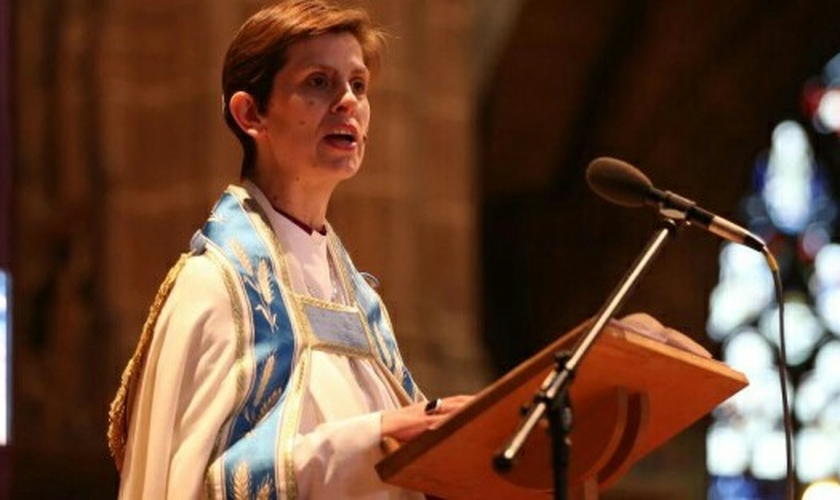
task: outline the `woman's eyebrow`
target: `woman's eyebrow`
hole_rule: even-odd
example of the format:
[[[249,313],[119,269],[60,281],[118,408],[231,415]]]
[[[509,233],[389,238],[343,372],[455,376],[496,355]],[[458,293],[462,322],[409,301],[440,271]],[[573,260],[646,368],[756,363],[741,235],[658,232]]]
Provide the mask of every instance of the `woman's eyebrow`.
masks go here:
[[[321,70],[330,71],[334,71],[339,69],[333,65],[315,62],[310,63],[303,63],[299,65],[296,69],[299,71]],[[371,71],[364,65],[360,65],[351,69],[350,73],[355,75],[359,74],[368,75]]]

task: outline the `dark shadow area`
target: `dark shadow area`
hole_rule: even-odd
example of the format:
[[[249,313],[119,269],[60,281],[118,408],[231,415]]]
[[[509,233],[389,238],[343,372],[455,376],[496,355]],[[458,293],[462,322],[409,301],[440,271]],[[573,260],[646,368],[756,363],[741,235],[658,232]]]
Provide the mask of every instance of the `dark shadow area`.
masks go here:
[[[595,312],[654,231],[657,219],[652,211],[628,209],[609,204],[590,191],[583,175],[589,162],[600,155],[621,158],[645,172],[657,186],[678,192],[725,216],[739,220],[741,199],[750,192],[755,157],[769,145],[771,127],[781,119],[805,120],[800,110],[802,85],[840,48],[840,35],[831,22],[840,12],[840,5],[826,1],[796,5],[759,1],[712,5],[705,2],[593,2],[533,0],[525,3],[480,104],[478,152],[482,187],[482,235],[485,339],[499,374]],[[708,295],[716,281],[719,240],[690,227],[667,247],[624,311],[644,309],[706,345],[704,329]]]
[[[840,34],[833,21],[840,16],[840,4],[828,1],[797,3],[751,1],[732,3],[603,1],[531,0],[524,3],[479,104],[478,145],[482,200],[481,212],[484,340],[499,375],[595,313],[641,250],[657,226],[654,210],[622,208],[600,199],[586,186],[585,168],[597,156],[614,156],[638,167],[661,189],[673,190],[730,219],[744,221],[743,201],[753,188],[753,169],[758,155],[769,147],[772,128],[785,118],[807,123],[802,104],[803,87],[840,48]],[[695,228],[685,228],[665,249],[633,294],[621,314],[643,310],[715,351],[705,332],[709,296],[718,279],[718,258],[721,241]],[[705,498],[704,436],[706,423],[701,421],[638,464],[606,498]],[[811,137],[815,146],[831,156],[828,174],[837,186],[838,166],[836,136]]]

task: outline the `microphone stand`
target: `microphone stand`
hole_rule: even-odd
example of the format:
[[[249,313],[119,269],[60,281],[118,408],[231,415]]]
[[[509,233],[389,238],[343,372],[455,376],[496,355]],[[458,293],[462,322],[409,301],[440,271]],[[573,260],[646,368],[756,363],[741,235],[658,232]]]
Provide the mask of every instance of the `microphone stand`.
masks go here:
[[[512,469],[514,461],[528,437],[547,411],[552,450],[552,464],[554,479],[554,500],[566,500],[568,467],[571,444],[569,438],[573,417],[568,398],[569,387],[579,364],[609,320],[624,303],[629,293],[663,247],[668,237],[674,234],[679,227],[686,223],[686,213],[660,207],[662,223],[634,264],[620,282],[598,313],[585,334],[569,353],[565,351],[555,354],[555,368],[545,380],[534,397],[534,401],[524,415],[516,432],[503,449],[493,457],[493,466],[499,472],[506,473]]]

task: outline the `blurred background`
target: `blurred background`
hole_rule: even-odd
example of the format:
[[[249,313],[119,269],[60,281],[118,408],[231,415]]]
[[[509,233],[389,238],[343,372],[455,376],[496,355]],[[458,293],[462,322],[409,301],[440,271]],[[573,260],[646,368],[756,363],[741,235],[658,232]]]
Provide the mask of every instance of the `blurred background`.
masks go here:
[[[370,0],[341,3],[364,5],[391,36],[383,70],[374,85],[372,130],[363,172],[338,190],[329,217],[360,268],[378,276],[408,364],[429,396],[476,391],[595,312],[656,228],[654,213],[611,206],[590,192],[583,177],[588,162],[604,154],[638,166],[658,185],[699,201],[703,206],[746,225],[768,240],[783,267],[795,355],[789,361],[795,398],[802,483],[829,487],[840,473],[840,398],[837,337],[840,331],[840,253],[833,243],[840,170],[840,43],[840,1],[740,0],[736,2],[613,0]],[[221,116],[220,72],[224,51],[239,25],[262,4],[249,0],[0,0],[0,334],[4,334],[3,427],[0,454],[0,498],[114,498],[118,480],[104,439],[108,407],[157,287],[224,187],[238,178],[240,153]],[[769,275],[758,261],[700,231],[686,230],[665,249],[624,310],[645,311],[686,334],[759,382],[773,377],[775,335]],[[605,497],[627,499],[780,498],[778,382],[768,382],[688,429],[640,463]]]

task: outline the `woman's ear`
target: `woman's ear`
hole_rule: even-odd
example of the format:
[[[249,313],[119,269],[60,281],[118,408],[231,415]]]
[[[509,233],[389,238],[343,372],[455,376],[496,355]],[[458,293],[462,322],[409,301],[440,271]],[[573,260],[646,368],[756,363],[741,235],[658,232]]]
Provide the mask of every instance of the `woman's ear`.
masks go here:
[[[238,91],[231,96],[229,103],[229,108],[231,115],[238,125],[246,134],[255,139],[264,131],[264,120],[258,109],[255,99],[249,93],[242,91]]]

